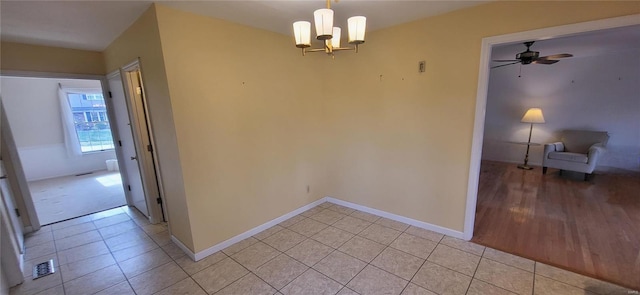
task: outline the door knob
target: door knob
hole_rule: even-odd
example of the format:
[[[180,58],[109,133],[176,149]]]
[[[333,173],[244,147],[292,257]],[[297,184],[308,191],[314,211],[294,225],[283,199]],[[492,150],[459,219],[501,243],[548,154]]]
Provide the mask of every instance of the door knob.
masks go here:
[[[130,157],[131,159],[132,160],[136,160],[138,158],[136,157],[132,157],[134,156]]]

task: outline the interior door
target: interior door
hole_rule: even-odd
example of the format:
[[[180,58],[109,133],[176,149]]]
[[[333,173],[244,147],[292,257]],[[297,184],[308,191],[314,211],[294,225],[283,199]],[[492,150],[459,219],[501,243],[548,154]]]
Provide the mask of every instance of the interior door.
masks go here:
[[[8,181],[7,176],[2,159],[0,159],[0,193],[3,205],[3,206],[7,212],[1,212],[8,215],[8,222],[10,223],[12,231],[15,233],[15,241],[20,253],[24,253],[24,243],[23,226],[18,214],[12,192],[11,187]]]
[[[120,143],[118,145],[122,152],[124,159],[123,167],[125,180],[124,189],[129,191],[130,204],[136,208],[146,216],[149,216],[146,202],[144,186],[143,186],[138,158],[139,156],[137,152],[132,133],[132,128],[122,81],[120,74],[116,74],[110,76],[108,81],[113,103]]]

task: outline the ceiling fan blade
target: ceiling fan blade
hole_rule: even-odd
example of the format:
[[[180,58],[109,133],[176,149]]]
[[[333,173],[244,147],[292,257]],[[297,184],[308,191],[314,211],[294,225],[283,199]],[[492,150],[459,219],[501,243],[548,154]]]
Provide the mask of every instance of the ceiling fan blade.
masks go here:
[[[505,66],[516,64],[520,63],[520,61],[515,61],[517,62],[507,63],[509,64],[504,64],[496,66],[491,67],[491,69],[492,69]]]
[[[553,64],[558,62],[558,60],[541,59],[537,59],[531,63],[538,64]]]
[[[542,59],[557,59],[562,58],[573,57],[573,55],[572,54],[564,53],[562,54],[557,54],[541,57],[539,58]]]
[[[494,62],[514,62],[518,61],[519,63],[519,60],[491,60]]]

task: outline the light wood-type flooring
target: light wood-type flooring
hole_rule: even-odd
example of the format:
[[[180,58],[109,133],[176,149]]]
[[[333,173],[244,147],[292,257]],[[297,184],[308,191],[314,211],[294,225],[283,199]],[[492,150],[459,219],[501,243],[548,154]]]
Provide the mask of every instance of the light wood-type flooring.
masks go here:
[[[516,164],[482,161],[473,242],[579,273],[625,286],[636,290],[640,290],[640,173],[618,173],[596,174],[587,181],[582,181],[582,174],[564,171],[560,176],[557,169],[551,169],[543,176],[541,166],[529,171],[517,169]]]

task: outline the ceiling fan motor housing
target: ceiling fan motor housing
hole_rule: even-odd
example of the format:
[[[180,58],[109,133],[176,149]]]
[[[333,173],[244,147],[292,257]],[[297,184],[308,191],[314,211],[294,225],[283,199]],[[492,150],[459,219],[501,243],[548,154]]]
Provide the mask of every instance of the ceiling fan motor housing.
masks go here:
[[[516,55],[516,59],[520,60],[522,63],[523,64],[529,64],[531,63],[539,57],[539,52],[535,51],[531,51],[527,50],[527,51],[519,53]]]

